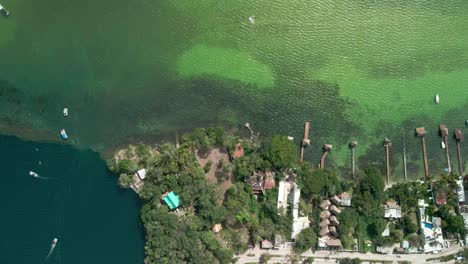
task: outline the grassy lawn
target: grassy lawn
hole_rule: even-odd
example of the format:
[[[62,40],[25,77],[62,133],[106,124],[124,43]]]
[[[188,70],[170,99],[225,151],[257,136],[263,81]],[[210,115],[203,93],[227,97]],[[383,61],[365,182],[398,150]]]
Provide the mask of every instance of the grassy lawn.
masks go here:
[[[358,237],[359,251],[362,253],[369,252],[367,251],[372,251],[372,246],[370,247],[367,246],[363,241],[370,240],[370,238],[367,232],[367,229],[368,223],[367,223],[365,218],[363,217],[359,217],[358,232]]]

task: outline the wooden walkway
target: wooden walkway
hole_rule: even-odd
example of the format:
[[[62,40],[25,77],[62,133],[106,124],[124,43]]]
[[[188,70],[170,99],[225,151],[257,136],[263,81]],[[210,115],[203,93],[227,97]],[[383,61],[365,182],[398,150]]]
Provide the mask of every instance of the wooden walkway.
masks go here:
[[[352,141],[350,144],[351,149],[352,153],[352,178],[356,177],[355,176],[355,148],[358,144],[358,142],[356,141]]]
[[[320,161],[320,168],[322,168],[323,169],[325,165],[325,160],[328,154],[332,149],[332,145],[330,144],[325,144],[323,148],[324,150],[324,152]]]
[[[461,156],[461,144],[464,140],[463,134],[461,129],[458,128],[454,130],[454,134],[457,144],[457,153],[459,169],[459,175],[462,176],[463,176],[464,171],[463,162]]]
[[[425,177],[427,181],[429,177],[429,172],[427,156],[426,142],[425,141],[426,131],[424,127],[418,127],[420,128],[416,128],[416,133],[422,140],[423,150],[423,154],[425,173]]]
[[[305,146],[306,146],[310,145],[310,141],[309,136],[310,125],[309,122],[305,122],[304,132],[304,136],[303,140],[301,144],[300,162],[301,164],[303,161],[304,154],[304,150]]]
[[[392,144],[390,139],[386,138],[385,137],[384,144],[386,151],[386,184],[389,185],[390,183],[390,165],[389,148],[390,148]]]
[[[448,174],[450,174],[452,171],[450,159],[449,148],[448,133],[448,129],[446,126],[446,125],[441,124],[439,127],[439,131],[442,138],[444,140],[445,148],[447,163]]]

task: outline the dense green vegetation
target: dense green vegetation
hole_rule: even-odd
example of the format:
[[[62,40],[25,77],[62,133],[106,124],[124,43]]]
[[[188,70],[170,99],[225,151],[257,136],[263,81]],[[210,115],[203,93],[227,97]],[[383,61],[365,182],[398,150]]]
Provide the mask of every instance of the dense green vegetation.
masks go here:
[[[272,189],[257,197],[253,193],[251,185],[247,181],[256,170],[277,170],[280,177],[283,169],[294,167],[297,159],[297,147],[284,136],[275,136],[270,140],[262,142],[245,142],[236,137],[227,135],[222,128],[210,128],[206,129],[197,129],[192,133],[184,135],[178,148],[172,144],[164,144],[152,149],[145,145],[131,146],[120,152],[108,162],[109,168],[120,175],[118,184],[127,189],[133,182],[133,175],[138,169],[145,168],[147,172],[143,188],[138,192],[144,203],[140,214],[146,231],[145,263],[231,263],[234,252],[244,252],[249,244],[258,242],[263,239],[273,240],[277,234],[289,238],[291,234],[292,219],[290,213],[278,214],[276,206],[277,188]],[[216,185],[209,182],[205,176],[211,163],[203,169],[198,162],[197,155],[204,156],[214,148],[220,148],[232,152],[239,141],[245,149],[245,155],[232,163],[221,161],[217,164],[217,169],[223,173],[217,181],[222,182],[230,178],[231,166],[237,177],[237,181],[222,196],[222,190]],[[180,197],[181,205],[176,211],[171,211],[161,200],[161,195],[168,191],[173,191]],[[222,223],[223,230],[217,235],[211,230],[214,224]]]
[[[246,141],[226,133],[220,128],[197,129],[183,136],[179,148],[171,144],[163,144],[154,149],[144,145],[130,146],[108,162],[109,168],[119,175],[119,185],[127,189],[133,182],[135,171],[146,167],[147,175],[139,195],[144,201],[141,216],[146,232],[146,263],[231,263],[234,252],[243,252],[252,244],[256,244],[264,239],[274,241],[277,235],[287,239],[291,236],[292,217],[290,206],[286,214],[279,214],[277,210],[278,187],[266,191],[261,195],[255,195],[250,183],[255,172],[274,171],[277,182],[285,178],[295,179],[303,191],[299,206],[301,214],[309,216],[312,225],[296,236],[294,256],[316,247],[320,221],[318,204],[325,199],[329,199],[345,191],[352,194],[352,205],[343,209],[339,216],[338,234],[344,248],[351,249],[356,246],[354,241],[357,237],[361,251],[366,251],[376,246],[389,245],[407,240],[411,246],[418,247],[423,246],[423,239],[420,234],[417,219],[418,199],[424,199],[429,205],[425,214],[441,217],[444,232],[465,234],[463,218],[456,214],[455,176],[443,176],[432,183],[432,189],[445,192],[447,196],[447,205],[436,207],[431,201],[432,192],[428,192],[430,185],[418,182],[396,184],[384,192],[383,174],[375,167],[370,167],[350,181],[339,178],[334,171],[314,168],[307,162],[297,164],[298,148],[284,136],[277,136],[263,141],[255,140]],[[237,144],[241,144],[245,155],[234,159],[215,161],[217,184],[236,179],[228,188],[222,190],[219,185],[208,181],[206,175],[214,163],[210,159],[203,168],[196,157],[207,157],[214,147],[232,154]],[[394,199],[402,208],[403,217],[398,220],[388,221],[383,218],[383,204],[389,199]],[[168,191],[173,191],[180,196],[181,205],[177,211],[171,211],[161,200],[161,195]],[[213,233],[212,227],[219,222],[224,229],[220,233]],[[382,237],[382,233],[388,225],[390,232],[389,237]],[[373,247],[364,246],[366,240],[372,240]],[[354,263],[359,260],[343,259],[343,263]]]
[[[302,253],[311,248],[315,248],[315,246],[317,243],[317,237],[312,228],[308,227],[310,228],[303,229],[302,232],[297,235],[295,243],[295,248],[296,252],[301,253]]]

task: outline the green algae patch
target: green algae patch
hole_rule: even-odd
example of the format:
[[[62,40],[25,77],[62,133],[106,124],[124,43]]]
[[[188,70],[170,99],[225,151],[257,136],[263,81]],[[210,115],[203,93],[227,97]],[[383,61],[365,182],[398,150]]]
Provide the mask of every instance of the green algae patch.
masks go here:
[[[249,84],[253,84],[262,88],[274,86],[274,81],[273,72],[268,66],[257,61],[248,54],[231,49],[215,47],[209,47],[205,45],[197,45],[185,53],[179,58],[177,67],[180,75],[184,78],[197,77],[207,75],[214,76],[227,79],[236,80]]]

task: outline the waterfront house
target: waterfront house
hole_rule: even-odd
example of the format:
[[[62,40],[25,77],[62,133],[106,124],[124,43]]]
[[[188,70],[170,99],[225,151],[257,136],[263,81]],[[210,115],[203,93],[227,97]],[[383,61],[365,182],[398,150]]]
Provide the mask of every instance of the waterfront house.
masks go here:
[[[143,181],[146,177],[146,169],[145,168],[138,170],[136,173],[137,175],[140,179],[141,180]]]
[[[250,183],[252,187],[253,192],[257,195],[264,194],[265,190],[269,190],[274,188],[276,186],[275,179],[274,180],[275,173],[270,171],[265,171],[267,172],[254,172],[250,180]]]
[[[325,200],[320,204],[320,208],[324,210],[327,210],[331,203],[329,200]]]
[[[331,249],[338,249],[342,248],[342,245],[340,240],[338,239],[328,239],[326,243],[328,248]]]
[[[333,216],[330,216],[330,223],[335,226],[338,226],[340,223],[335,215],[331,215]]]
[[[441,193],[437,193],[436,198],[436,204],[439,205],[445,205],[446,203],[446,193],[444,192],[439,192]]]
[[[330,225],[330,221],[327,219],[325,219],[321,221],[319,225],[321,228],[322,226],[322,228]]]
[[[223,229],[221,224],[219,223],[217,224],[215,224],[213,228],[212,227],[212,231],[215,233],[218,233]]]
[[[130,186],[137,194],[144,184],[144,181],[143,181],[146,177],[146,169],[144,168],[139,170],[133,175],[133,182]]]
[[[328,227],[329,226],[326,226],[320,229],[322,230],[319,232],[320,237],[324,238],[324,237],[329,235],[330,231]]]
[[[272,249],[274,246],[272,242],[268,240],[264,239],[265,240],[262,240],[261,244],[261,248],[264,249]]]
[[[340,204],[342,206],[348,207],[351,206],[351,197],[347,192],[343,192],[340,196],[341,201]]]
[[[330,210],[333,214],[337,215],[341,213],[341,210],[337,207],[335,205],[331,205],[329,209],[330,209]]]
[[[244,156],[244,149],[241,143],[237,143],[235,147],[235,149],[232,155],[235,160],[235,158],[239,158],[243,156]]]
[[[162,200],[168,205],[171,210],[175,209],[180,206],[180,200],[179,196],[174,193],[176,192],[170,191],[172,192],[167,192],[162,195]]]
[[[402,216],[401,212],[401,208],[393,199],[387,201],[385,206],[384,207],[385,211],[384,214],[384,218],[393,219],[401,218]]]
[[[320,213],[320,219],[328,219],[330,216],[331,215],[329,211],[327,210],[323,211]]]
[[[341,200],[336,194],[334,197],[333,196],[331,200],[337,205],[340,205],[341,204]]]

